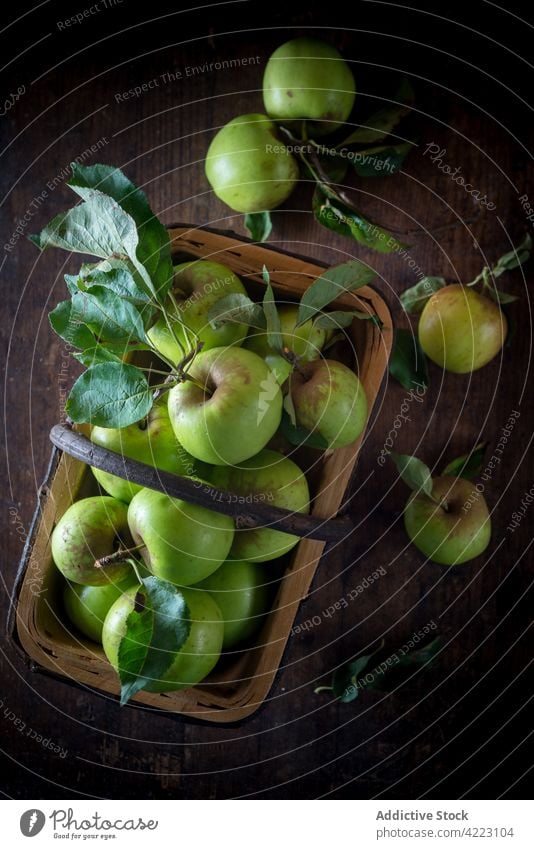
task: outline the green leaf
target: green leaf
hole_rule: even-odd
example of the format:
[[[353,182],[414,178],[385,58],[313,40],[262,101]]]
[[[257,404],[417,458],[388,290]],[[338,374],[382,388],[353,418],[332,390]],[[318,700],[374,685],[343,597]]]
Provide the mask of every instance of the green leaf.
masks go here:
[[[103,195],[112,197],[134,221],[137,227],[139,241],[137,249],[137,258],[148,272],[158,296],[159,302],[163,302],[173,280],[173,269],[169,236],[168,231],[154,214],[144,192],[138,188],[117,168],[101,164],[87,166],[71,163],[72,176],[67,184],[85,200],[91,199],[96,195]]]
[[[314,321],[315,326],[322,329],[338,329],[351,326],[355,318],[360,318],[371,319],[373,316],[357,311],[332,311],[318,316]]]
[[[74,348],[82,349],[87,348],[95,344],[95,339],[93,334],[86,324],[82,322],[73,312],[72,302],[69,299],[58,304],[54,310],[50,312],[49,317],[50,324],[57,335]]]
[[[438,636],[415,650],[404,646],[397,652],[392,653],[382,662],[366,673],[362,680],[361,675],[368,669],[370,660],[382,651],[384,644],[383,639],[375,652],[354,659],[345,664],[335,671],[332,677],[332,686],[322,686],[315,689],[315,693],[330,691],[340,702],[345,703],[353,701],[365,689],[386,691],[393,690],[412,677],[417,670],[425,668],[431,665],[442,646],[442,639]]]
[[[280,318],[278,312],[271,283],[267,281],[263,302],[263,311],[265,316],[268,344],[274,350],[280,352],[283,350],[283,341]],[[266,271],[264,266],[264,277]]]
[[[401,304],[406,312],[411,313],[420,313],[433,294],[446,286],[448,282],[442,277],[430,277],[423,277],[418,283],[403,292],[400,297]]]
[[[524,239],[517,247],[501,256],[492,270],[493,276],[497,277],[506,271],[515,269],[526,262],[529,259],[532,248],[532,237],[527,233]]]
[[[135,254],[138,239],[135,223],[131,217],[127,215],[115,201],[105,196],[100,196],[89,201],[81,203],[69,210],[58,215],[33,239],[42,250],[52,246],[79,253],[92,255],[107,259],[119,255],[125,258]]]
[[[408,142],[390,146],[381,146],[355,152],[350,161],[358,175],[362,177],[378,177],[391,176],[398,172],[407,156],[413,147],[413,143]]]
[[[472,451],[453,460],[444,468],[441,474],[470,479],[476,478],[480,472],[482,468],[484,454],[488,443],[479,443],[474,447]]]
[[[305,323],[333,301],[344,294],[355,290],[370,283],[376,275],[374,271],[362,262],[356,260],[352,260],[327,270],[311,284],[301,297],[298,313],[297,327]]]
[[[401,654],[395,653],[389,657],[390,663],[381,665],[370,673],[371,680],[365,685],[366,689],[385,691],[395,690],[409,679],[418,670],[429,667],[442,647],[442,639],[438,636],[419,649],[405,652]]]
[[[143,372],[136,367],[129,364],[111,362],[96,364],[80,375],[73,386],[66,405],[66,411],[74,422],[91,424],[111,428],[121,428],[139,421],[147,415],[153,405],[153,396]]]
[[[389,232],[367,220],[358,212],[342,202],[328,197],[323,184],[315,189],[312,205],[315,218],[321,225],[341,235],[346,236],[367,247],[382,253],[389,253],[405,249],[406,245],[398,240]]]
[[[78,287],[83,280],[84,287],[90,289],[94,284],[109,289],[117,295],[136,305],[141,306],[149,303],[150,299],[144,290],[139,287],[131,272],[124,263],[120,263],[105,270],[100,266],[79,274],[77,278],[68,275],[64,275],[75,281]]]
[[[75,359],[86,367],[90,367],[99,363],[112,362],[122,363],[121,356],[117,354],[102,344],[98,343],[96,344],[72,355]]]
[[[137,611],[135,607],[130,613],[126,622],[126,631],[119,645],[118,662],[121,687],[121,705],[126,704],[131,697],[148,684],[162,679],[187,639],[191,628],[190,613],[183,595],[175,585],[161,579],[151,576],[143,580],[138,592],[144,596],[141,610]]]
[[[125,344],[130,341],[147,342],[143,321],[141,315],[133,304],[105,286],[94,284],[86,291],[77,290],[72,296],[73,315],[89,326],[100,340],[107,341],[125,340]]]
[[[367,119],[364,124],[349,135],[337,148],[358,143],[369,143],[382,140],[388,136],[403,117],[411,110],[414,100],[413,88],[407,79],[403,79],[397,92],[392,99],[392,104],[381,108]]]
[[[255,303],[246,295],[242,293],[232,293],[216,301],[210,308],[208,314],[208,320],[213,328],[232,323],[245,324],[260,329],[265,329],[266,324],[264,314],[261,305]]]
[[[393,347],[389,362],[389,372],[406,390],[415,389],[421,386],[427,387],[429,382],[426,359],[418,340],[417,335],[408,330],[402,329],[396,329]]]
[[[486,291],[487,295],[498,304],[501,305],[511,303],[519,299],[518,297],[504,292],[496,289],[494,286],[489,286]]]
[[[298,446],[305,446],[324,451],[329,448],[328,442],[318,432],[310,432],[304,427],[293,425],[287,412],[284,410],[281,421],[280,427],[280,431],[285,438],[293,445]]]
[[[129,259],[139,274],[148,292],[152,293],[153,288],[150,276],[137,257],[138,235],[135,221],[110,196],[96,194],[90,199],[57,216],[41,231],[40,235],[31,239],[42,250],[52,246],[74,252],[93,255],[108,260],[117,258],[124,260]]]
[[[293,428],[296,428],[296,413],[292,396],[291,391],[288,391],[284,396],[283,404],[283,408],[286,412],[289,417],[290,422]]]
[[[400,475],[404,482],[415,492],[422,492],[431,498],[433,486],[430,469],[424,463],[414,456],[397,454],[391,451],[389,455],[395,464]]]
[[[270,213],[269,211],[262,211],[264,212],[251,213],[247,213],[244,218],[244,224],[252,239],[257,242],[263,242],[267,240],[272,230],[272,223]]]
[[[360,675],[366,668],[373,655],[369,654],[357,658],[345,664],[333,673],[332,682],[332,687],[333,695],[342,703],[348,703],[356,699],[359,693],[358,679]]]

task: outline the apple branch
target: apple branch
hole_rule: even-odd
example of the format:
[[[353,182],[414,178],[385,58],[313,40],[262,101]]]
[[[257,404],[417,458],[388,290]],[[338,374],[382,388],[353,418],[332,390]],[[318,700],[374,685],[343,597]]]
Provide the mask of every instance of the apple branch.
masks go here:
[[[100,569],[104,569],[116,563],[126,562],[128,560],[137,553],[144,547],[144,543],[128,548],[119,547],[115,552],[95,560],[95,568]]]

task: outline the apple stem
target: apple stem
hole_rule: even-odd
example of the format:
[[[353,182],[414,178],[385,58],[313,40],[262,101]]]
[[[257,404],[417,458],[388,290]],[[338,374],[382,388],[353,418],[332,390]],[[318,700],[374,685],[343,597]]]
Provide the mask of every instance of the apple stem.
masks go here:
[[[437,498],[432,495],[429,495],[430,499],[438,506],[444,510],[445,512],[449,512],[449,506],[446,500]]]
[[[95,567],[99,569],[104,569],[113,564],[127,561],[130,557],[144,547],[144,544],[140,544],[130,548],[123,548],[119,547],[115,552],[95,560]]]
[[[153,395],[153,400],[156,401],[166,390],[171,388],[171,384],[173,385],[188,380],[194,383],[201,389],[206,392],[208,390],[187,373],[185,369],[190,365],[198,353],[202,350],[203,342],[199,340],[194,349],[184,356],[182,360],[176,365],[161,385],[157,386]]]
[[[140,584],[142,584],[142,577],[139,571],[138,566],[134,558],[130,559],[128,559],[128,561],[132,567],[135,574]]]
[[[289,348],[285,347],[282,350],[282,355],[303,378],[307,377],[305,373],[301,366],[299,357],[292,351]]]
[[[176,368],[179,377],[183,377],[182,376],[187,366],[193,361],[197,354],[201,351],[203,346],[203,342],[199,341],[195,346],[178,364]]]
[[[191,364],[191,363],[203,347],[203,342],[199,341],[193,349],[178,364],[176,368],[177,378],[178,376],[178,382],[190,381],[191,382],[205,393],[210,395],[212,394],[207,387],[190,375],[186,370],[187,366]]]

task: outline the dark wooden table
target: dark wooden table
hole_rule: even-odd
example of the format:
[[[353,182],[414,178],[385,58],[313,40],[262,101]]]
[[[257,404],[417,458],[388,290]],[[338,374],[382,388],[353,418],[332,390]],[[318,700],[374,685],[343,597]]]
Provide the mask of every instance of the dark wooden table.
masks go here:
[[[389,379],[359,464],[350,515],[363,522],[350,544],[325,556],[310,595],[301,606],[297,622],[321,617],[321,624],[294,635],[269,700],[256,716],[235,729],[197,725],[133,709],[28,671],[6,644],[0,660],[0,733],[3,753],[2,794],[16,798],[114,797],[118,798],[331,797],[515,797],[529,779],[532,683],[531,661],[533,505],[513,532],[508,527],[534,481],[531,442],[533,425],[531,265],[502,282],[519,300],[510,307],[516,329],[502,356],[472,376],[454,376],[430,367],[431,384],[422,401],[409,403],[409,418],[396,433],[396,450],[419,455],[436,468],[485,439],[490,457],[514,411],[518,412],[501,461],[485,485],[493,515],[493,540],[484,557],[454,570],[430,564],[407,542],[400,518],[407,492],[390,463],[380,466],[376,461],[408,393]],[[48,327],[47,313],[64,294],[63,272],[76,265],[54,250],[40,256],[26,238],[73,200],[64,182],[72,159],[116,164],[145,189],[154,208],[166,223],[181,221],[244,232],[241,219],[215,199],[203,175],[203,157],[215,129],[238,113],[261,111],[261,74],[270,51],[292,34],[314,31],[335,43],[352,62],[360,93],[358,116],[370,112],[370,95],[392,86],[402,70],[412,75],[417,94],[416,129],[419,145],[398,177],[351,181],[360,206],[373,219],[411,233],[408,257],[376,255],[317,226],[310,213],[311,186],[305,182],[275,215],[271,244],[333,264],[355,255],[372,263],[381,276],[379,285],[400,326],[408,326],[397,301],[400,292],[418,279],[412,261],[426,273],[466,281],[523,237],[528,224],[519,197],[534,194],[525,97],[532,91],[519,39],[526,26],[488,4],[474,4],[457,25],[434,16],[447,13],[437,3],[428,15],[362,2],[351,19],[313,5],[288,16],[277,2],[255,24],[251,4],[231,4],[184,16],[157,3],[140,13],[124,1],[64,30],[69,11],[51,2],[5,32],[3,56],[13,59],[4,92],[26,89],[2,118],[2,246],[8,242],[24,215],[27,221],[12,250],[2,250],[2,333],[7,347],[5,429],[7,479],[2,491],[2,606],[7,611],[16,569],[50,451],[47,432],[59,417],[62,389],[77,373]],[[312,692],[333,668],[382,636],[393,649],[434,621],[447,644],[433,670],[394,693],[366,693],[347,706]],[[497,206],[486,210],[424,154],[431,142],[446,149],[442,159]],[[322,613],[380,566],[386,575],[332,617]],[[125,97],[122,93],[144,84],[142,94]],[[233,66],[209,69],[223,59]]]

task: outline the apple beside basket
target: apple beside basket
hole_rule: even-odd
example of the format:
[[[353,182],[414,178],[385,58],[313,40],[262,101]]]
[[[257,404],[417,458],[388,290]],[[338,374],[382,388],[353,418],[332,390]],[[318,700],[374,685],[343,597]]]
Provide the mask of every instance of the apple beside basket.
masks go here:
[[[18,572],[8,624],[10,640],[31,668],[102,694],[118,695],[118,680],[99,647],[65,629],[61,603],[61,577],[51,558],[50,536],[57,521],[74,501],[99,492],[88,463],[123,474],[126,462],[130,479],[188,500],[204,499],[205,506],[232,514],[239,525],[268,521],[303,537],[280,564],[285,567],[273,605],[253,643],[247,649],[224,656],[212,674],[196,687],[166,694],[138,693],[131,703],[215,723],[237,722],[252,714],[266,700],[278,670],[301,601],[307,596],[326,542],[333,546],[342,542],[352,529],[351,519],[343,516],[344,499],[364,436],[346,448],[323,452],[301,447],[294,458],[306,470],[313,501],[310,516],[295,515],[263,504],[247,505],[245,516],[240,505],[210,498],[186,480],[119,457],[91,443],[80,433],[56,424],[50,435],[55,446],[47,476],[40,490],[36,511]],[[262,292],[262,265],[267,266],[274,291],[287,300],[298,299],[310,283],[325,270],[321,265],[226,234],[184,226],[169,228],[176,262],[199,257],[220,261],[241,277],[251,294]],[[353,308],[375,314],[383,323],[382,329],[371,321],[355,320],[350,331],[355,352],[355,368],[365,388],[371,413],[387,365],[392,339],[392,320],[385,302],[370,286],[338,298],[332,308]]]

